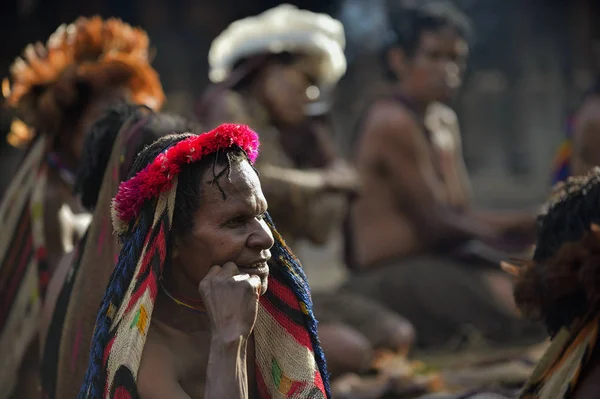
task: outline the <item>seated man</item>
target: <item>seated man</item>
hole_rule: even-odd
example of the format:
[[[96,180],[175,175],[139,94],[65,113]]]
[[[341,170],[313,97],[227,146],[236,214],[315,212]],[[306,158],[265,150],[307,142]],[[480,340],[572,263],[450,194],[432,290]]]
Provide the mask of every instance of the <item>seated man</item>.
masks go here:
[[[121,185],[113,203],[113,226],[124,245],[98,313],[85,382],[80,392],[80,397],[203,398],[298,397],[325,398],[330,396],[327,370],[317,337],[308,285],[298,261],[289,251],[272,224],[257,175],[252,165],[258,153],[258,136],[244,125],[224,125],[206,134],[171,135],[158,140],[139,154],[130,173],[132,177]]]
[[[545,214],[540,217],[537,244],[532,261],[524,263],[520,268],[510,265],[504,267],[518,276],[515,291],[515,300],[522,313],[529,318],[543,321],[553,341],[520,395],[521,399],[540,398],[569,398],[584,399],[600,397],[600,346],[596,345],[600,319],[599,261],[600,257],[600,216],[598,204],[600,200],[600,168],[596,167],[584,176],[570,178],[564,183],[557,184],[554,189]]]
[[[541,334],[535,326],[520,320],[515,313],[511,283],[492,262],[484,262],[478,257],[460,258],[468,244],[477,241],[497,246],[522,248],[533,241],[535,228],[534,214],[530,212],[497,214],[476,210],[470,204],[469,181],[461,154],[460,134],[454,112],[440,103],[448,100],[461,83],[461,76],[467,53],[466,33],[468,29],[458,11],[445,7],[390,10],[390,41],[382,57],[393,83],[389,94],[378,99],[366,110],[358,126],[359,136],[356,150],[356,164],[362,179],[363,189],[351,206],[346,233],[346,245],[349,265],[358,272],[346,286],[346,290],[381,302],[412,322],[417,332],[417,345],[422,348],[439,348],[465,335],[476,335],[501,344],[521,339],[534,340]]]

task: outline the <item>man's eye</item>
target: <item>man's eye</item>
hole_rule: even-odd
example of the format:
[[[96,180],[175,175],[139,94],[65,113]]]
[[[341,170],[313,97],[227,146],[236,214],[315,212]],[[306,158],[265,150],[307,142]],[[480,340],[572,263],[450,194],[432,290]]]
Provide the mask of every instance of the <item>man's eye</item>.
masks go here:
[[[236,217],[236,218],[229,220],[226,224],[227,226],[234,227],[240,226],[244,224],[245,224],[246,221],[245,218],[241,217]]]

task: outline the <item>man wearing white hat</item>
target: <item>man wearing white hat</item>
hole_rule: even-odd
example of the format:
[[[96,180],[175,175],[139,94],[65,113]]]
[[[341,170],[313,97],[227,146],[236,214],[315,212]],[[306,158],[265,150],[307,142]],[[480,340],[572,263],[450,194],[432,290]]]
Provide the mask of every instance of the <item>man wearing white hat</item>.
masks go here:
[[[345,193],[356,188],[356,179],[352,170],[337,160],[331,138],[318,134],[309,114],[322,111],[324,94],[333,89],[346,70],[346,60],[344,54],[345,38],[342,24],[328,15],[315,13],[284,4],[258,15],[235,21],[213,41],[209,54],[210,79],[216,84],[207,91],[201,102],[199,118],[211,128],[223,122],[246,123],[260,134],[262,150],[257,165],[274,220],[292,245],[297,239],[306,239],[320,245],[325,242],[332,227],[337,226],[344,208]],[[301,135],[303,149],[291,148]]]
[[[284,4],[258,15],[234,22],[213,41],[209,54],[210,78],[215,84],[202,99],[199,115],[201,121],[212,127],[224,122],[244,123],[252,127],[260,135],[261,153],[256,163],[264,193],[269,203],[269,211],[279,230],[293,248],[298,240],[304,239],[316,244],[324,243],[333,229],[340,228],[349,195],[358,189],[358,181],[353,170],[337,156],[332,139],[314,117],[328,112],[328,105],[325,99],[346,71],[346,59],[344,55],[345,38],[343,24],[327,15],[315,13]],[[339,300],[347,304],[347,299],[335,294],[314,294],[316,316],[322,321],[319,330],[330,371],[333,375],[347,371],[355,371],[368,364],[373,340],[366,336],[346,317],[329,317],[333,312],[338,316]],[[400,318],[380,306],[361,299],[353,302],[350,313],[370,316],[380,324],[383,337],[389,337],[397,332],[409,331],[408,340],[412,338],[412,329]]]

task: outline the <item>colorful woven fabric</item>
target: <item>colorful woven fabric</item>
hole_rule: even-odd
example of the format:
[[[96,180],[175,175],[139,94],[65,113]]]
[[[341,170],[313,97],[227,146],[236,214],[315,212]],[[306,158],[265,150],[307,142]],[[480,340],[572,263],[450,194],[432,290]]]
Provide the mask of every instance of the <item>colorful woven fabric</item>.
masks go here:
[[[153,174],[143,173],[147,180],[141,181],[135,178],[121,185],[120,190],[134,190],[147,186],[156,195],[153,215],[141,212],[131,224],[117,218],[122,214],[126,219],[139,204],[128,201],[113,206],[125,212],[113,212],[114,226],[118,231],[128,224],[132,232],[125,240],[98,315],[85,382],[79,394],[79,398],[137,398],[136,379],[158,289],[158,284],[169,250],[170,236],[177,184],[176,173],[165,183],[162,178],[152,179]],[[312,311],[312,302],[306,277],[299,262],[291,253],[267,215],[266,219],[275,239],[270,266],[271,272],[268,291],[261,299],[254,333],[256,349],[255,360],[258,390],[261,398],[330,398],[325,360],[317,336],[317,324]],[[226,126],[209,133],[196,143],[216,143],[211,152],[238,143],[247,143],[241,147],[250,155],[259,148],[255,133],[237,124],[236,130]],[[145,171],[152,170],[157,161],[163,163],[171,151],[179,158],[180,149],[194,150],[184,144],[186,139],[161,154]],[[211,137],[223,135],[232,135],[230,140],[212,141]],[[136,193],[131,191],[128,196],[135,197]],[[128,281],[124,287],[118,281]],[[136,185],[126,184],[134,180]]]
[[[88,361],[89,347],[95,319],[90,313],[95,313],[98,308],[120,248],[118,244],[112,237],[110,216],[111,200],[116,194],[120,182],[125,179],[132,159],[144,146],[150,143],[159,136],[150,129],[145,129],[153,119],[153,113],[149,110],[142,108],[123,124],[115,139],[99,193],[92,221],[85,236],[76,246],[73,260],[52,313],[52,317],[45,343],[41,369],[42,385],[45,396],[49,398],[75,398],[82,382]]]
[[[591,316],[584,318],[579,327],[570,330],[563,328],[555,337],[519,396],[519,399],[549,399],[570,398],[575,388],[579,381],[583,370],[592,356],[597,344],[600,319],[600,314],[594,312]]]
[[[572,134],[574,123],[574,118],[570,117],[568,123],[567,136],[561,144],[558,149],[553,162],[552,185],[565,180],[569,177],[571,173],[570,166],[572,154]]]
[[[17,174],[12,181],[0,204],[0,224],[3,228],[0,240],[0,354],[0,397],[9,396],[14,384],[17,380],[17,373],[25,352],[37,331],[37,324],[43,292],[48,281],[44,247],[42,198],[45,189],[46,173],[44,159],[45,139],[41,138],[34,143]]]

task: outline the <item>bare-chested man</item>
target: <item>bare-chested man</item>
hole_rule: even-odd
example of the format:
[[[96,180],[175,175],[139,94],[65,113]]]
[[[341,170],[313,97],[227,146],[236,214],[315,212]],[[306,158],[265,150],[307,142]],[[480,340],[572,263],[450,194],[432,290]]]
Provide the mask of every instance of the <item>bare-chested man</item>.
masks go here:
[[[496,342],[507,342],[533,333],[514,313],[510,282],[496,270],[481,268],[482,261],[470,262],[458,257],[468,243],[475,240],[489,244],[513,246],[532,242],[535,228],[533,213],[492,214],[475,210],[470,205],[469,180],[462,157],[459,131],[455,113],[439,102],[447,100],[460,85],[468,50],[466,36],[468,28],[465,18],[450,6],[434,5],[426,8],[390,10],[390,41],[383,54],[384,65],[394,82],[389,94],[380,98],[368,108],[360,121],[356,160],[365,189],[350,209],[347,244],[350,266],[361,271],[347,284],[346,289],[377,299],[407,318],[415,325],[419,346],[429,348],[446,344],[451,338],[474,332]]]

